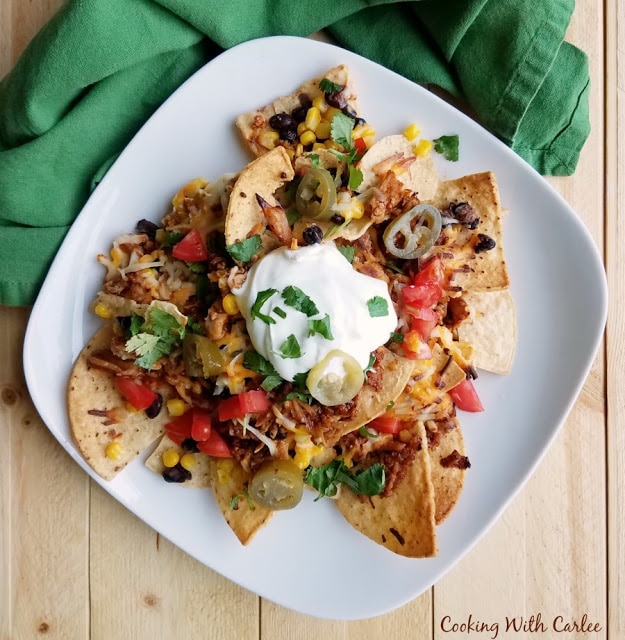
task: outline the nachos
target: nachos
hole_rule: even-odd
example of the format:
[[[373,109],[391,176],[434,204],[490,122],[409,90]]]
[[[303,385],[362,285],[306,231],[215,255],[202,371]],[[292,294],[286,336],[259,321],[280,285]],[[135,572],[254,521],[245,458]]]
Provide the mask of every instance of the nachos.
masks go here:
[[[70,423],[78,447],[96,472],[110,480],[152,443],[155,447],[145,464],[168,482],[211,489],[229,525],[244,545],[278,510],[296,507],[306,487],[334,501],[346,520],[365,535],[394,552],[411,557],[429,557],[437,554],[436,527],[447,517],[458,500],[469,463],[457,410],[483,411],[474,383],[479,368],[506,375],[512,364],[515,341],[515,314],[503,249],[501,205],[494,174],[484,173],[441,182],[434,166],[430,141],[416,139],[415,128],[376,141],[374,128],[362,117],[347,67],[341,65],[270,104],[238,117],[236,124],[254,159],[238,173],[212,181],[192,180],[174,196],[171,208],[158,224],[141,219],[134,230],[117,238],[108,252],[97,257],[106,270],[103,285],[91,307],[104,325],[76,360],[68,390]]]

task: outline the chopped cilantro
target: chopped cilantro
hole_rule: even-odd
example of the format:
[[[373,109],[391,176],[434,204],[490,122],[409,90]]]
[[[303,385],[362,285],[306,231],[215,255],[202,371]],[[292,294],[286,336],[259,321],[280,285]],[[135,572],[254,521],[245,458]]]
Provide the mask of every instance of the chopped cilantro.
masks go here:
[[[367,305],[370,317],[380,317],[387,316],[389,313],[387,300],[380,296],[375,296],[367,301]]]
[[[275,319],[265,314],[261,313],[260,309],[278,290],[271,288],[259,292],[253,305],[250,312],[252,319],[257,318],[261,320],[266,324],[275,324]]]
[[[242,241],[233,243],[225,248],[233,258],[241,262],[249,262],[252,258],[262,247],[262,243],[260,235],[256,234]]]
[[[333,82],[327,78],[324,77],[319,84],[319,88],[322,92],[327,93],[333,93],[342,91],[345,87],[342,85]]]
[[[364,425],[360,427],[358,431],[361,436],[371,438],[377,437],[378,435],[377,433],[369,431],[366,427],[365,425]]]
[[[309,157],[311,161],[312,165],[312,167],[319,167],[320,165],[320,158],[318,154],[309,154],[308,158]]]
[[[373,366],[375,363],[376,358],[375,357],[374,353],[371,353],[369,357],[368,365],[367,366],[364,370],[365,375],[369,372],[373,372],[374,370]]]
[[[203,325],[196,318],[190,317],[187,323],[187,331],[194,334],[200,335],[204,335],[205,333]]]
[[[307,389],[306,385],[306,381],[309,374],[307,370],[306,372],[301,372],[295,375],[293,379],[293,383],[297,388],[302,389]]]
[[[355,192],[363,181],[363,172],[356,168],[351,164],[349,164],[349,176],[348,187]]]
[[[395,343],[402,343],[404,339],[404,335],[400,332],[392,332],[390,335],[390,340]]]
[[[354,246],[349,245],[337,246],[339,251],[340,251],[350,264],[354,263],[353,262],[356,250]]]
[[[308,338],[316,334],[320,334],[323,337],[328,340],[333,340],[334,338],[331,331],[330,322],[330,318],[327,313],[323,318],[319,319],[308,319]]]
[[[385,470],[382,464],[376,463],[364,471],[355,472],[347,468],[343,460],[337,458],[325,465],[318,467],[309,467],[305,474],[304,481],[318,491],[319,495],[316,500],[322,497],[335,497],[338,491],[339,484],[345,484],[356,494],[371,496],[376,495],[382,492],[386,483]]]
[[[161,247],[172,247],[180,241],[186,234],[179,232],[166,232],[165,238],[161,244]]]
[[[254,510],[255,506],[246,488],[244,491],[240,493],[235,495],[232,499],[229,506],[230,510],[238,510],[239,506],[240,499],[245,499],[247,503],[250,510]]]
[[[294,334],[290,334],[287,338],[282,344],[279,349],[280,353],[284,359],[294,359],[298,358],[302,356],[301,348]]]
[[[444,135],[434,140],[434,148],[436,152],[443,155],[447,160],[455,162],[459,159],[459,135]]]
[[[205,274],[207,271],[207,264],[200,262],[186,262],[187,267],[192,273],[201,274]]]
[[[287,286],[282,292],[282,297],[288,306],[292,307],[310,317],[317,315],[319,311],[314,302],[300,289],[294,286]]]
[[[338,113],[333,118],[331,124],[331,136],[332,140],[343,147],[349,152],[353,147],[353,142],[352,133],[355,123],[354,119],[342,113]]]
[[[287,315],[285,311],[280,307],[274,307],[273,312],[274,313],[278,316],[283,319],[286,318]]]
[[[386,407],[385,411],[387,412],[391,410],[394,406],[395,405],[395,401],[391,401]]]
[[[130,327],[129,328],[130,336],[133,336],[140,332],[143,322],[143,318],[137,314],[133,313],[131,317]]]
[[[292,391],[286,395],[285,400],[297,399],[308,404],[312,404],[313,399],[310,394],[296,391]]]
[[[289,226],[293,226],[303,215],[294,207],[290,207],[286,212],[287,220]]]
[[[283,380],[270,362],[261,355],[255,351],[251,350],[244,353],[243,360],[243,365],[245,368],[265,376],[261,386],[265,391],[270,391],[282,384]]]

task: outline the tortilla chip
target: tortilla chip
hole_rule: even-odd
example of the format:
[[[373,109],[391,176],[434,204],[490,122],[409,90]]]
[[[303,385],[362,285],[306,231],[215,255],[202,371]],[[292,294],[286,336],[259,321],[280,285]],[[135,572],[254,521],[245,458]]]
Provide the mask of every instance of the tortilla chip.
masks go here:
[[[374,496],[363,501],[345,486],[336,499],[337,507],[352,526],[375,542],[402,556],[419,558],[436,556],[437,551],[434,492],[431,477],[430,460],[426,444],[425,429],[420,421],[416,426],[419,430],[422,444],[413,461],[407,469],[406,474],[390,496],[385,498]]]
[[[432,481],[435,499],[435,520],[437,525],[441,524],[451,512],[458,501],[463,488],[466,470],[452,466],[446,467],[441,464],[441,460],[452,454],[455,449],[461,456],[466,455],[464,441],[458,419],[454,417],[451,421],[442,422],[437,425],[442,431],[435,446],[429,448]]]
[[[462,322],[458,328],[458,336],[460,340],[468,342],[472,345],[474,353],[473,364],[478,368],[506,376],[511,370],[516,348],[516,315],[514,299],[508,290],[491,292],[467,293],[464,297],[470,312],[469,317]]]
[[[239,464],[232,459],[222,459],[208,458],[209,464],[208,466],[210,481],[217,503],[226,521],[242,544],[247,545],[259,529],[267,523],[272,516],[274,512],[264,507],[255,504],[251,506],[246,498],[247,486],[250,477]],[[237,501],[232,502],[237,495]]]
[[[227,246],[243,240],[254,233],[259,233],[263,240],[263,246],[267,252],[280,244],[277,238],[270,232],[264,233],[267,224],[267,220],[256,198],[257,193],[272,205],[277,205],[277,201],[273,195],[280,186],[293,179],[294,173],[289,156],[283,147],[276,147],[275,149],[251,162],[246,168],[242,170],[233,187],[228,206],[225,225],[225,238]]]
[[[404,390],[414,368],[414,361],[396,355],[386,349],[382,360],[383,378],[378,391],[366,383],[356,397],[356,410],[349,419],[337,421],[337,428],[333,432],[335,436],[332,443],[326,443],[326,446],[331,446],[341,437],[363,426],[385,411],[389,404],[395,401]]]
[[[418,157],[414,154],[414,142],[410,142],[403,134],[385,136],[375,143],[364,155],[358,165],[358,169],[363,172],[363,180],[359,187],[359,191],[363,192],[379,183],[382,178],[373,170],[379,163],[397,154],[401,154],[405,158],[413,158],[414,160],[408,169],[397,174],[397,178],[407,188],[416,193],[421,201],[430,200],[436,196],[439,184],[438,173],[433,160],[430,155]]]
[[[207,488],[211,486],[210,468],[210,458],[205,454],[201,452],[193,453],[196,462],[191,470],[192,478],[186,481],[180,485],[191,488]],[[162,461],[162,456],[165,451],[169,449],[174,449],[181,457],[188,452],[174,442],[165,434],[156,448],[147,459],[145,463],[145,466],[160,476],[165,470],[165,466]]]
[[[449,391],[466,379],[466,373],[450,355],[438,344],[434,344],[432,363],[435,366],[437,375],[436,389],[447,392]]]
[[[467,272],[458,271],[452,276],[451,284],[473,292],[502,290],[509,286],[509,277],[504,255],[502,240],[502,211],[497,184],[493,172],[477,173],[449,181],[440,183],[438,192],[432,202],[438,209],[445,210],[451,202],[455,203],[468,202],[479,216],[479,223],[476,230],[461,229],[451,251],[464,257],[462,262],[468,266]],[[476,233],[485,234],[495,241],[496,245],[493,249],[476,254],[471,247]],[[444,254],[451,249],[447,246],[440,246],[433,249],[433,254],[439,253]]]
[[[107,324],[98,331],[78,356],[70,376],[67,393],[68,411],[72,435],[82,455],[95,472],[105,479],[110,480],[114,477],[162,434],[169,417],[165,409],[155,419],[149,419],[143,411],[130,412],[114,385],[114,375],[89,366],[87,359],[90,354],[106,348],[110,343],[113,328]],[[117,442],[122,446],[118,459],[114,460],[106,456],[106,448],[112,442]]]
[[[239,130],[246,145],[256,158],[266,153],[271,149],[262,144],[263,139],[262,134],[273,130],[268,123],[270,118],[277,113],[286,113],[291,114],[293,110],[302,104],[299,96],[307,96],[311,101],[322,93],[318,86],[323,77],[335,83],[346,87],[345,94],[348,105],[358,114],[359,112],[356,93],[353,88],[348,66],[340,65],[320,76],[306,82],[290,94],[277,99],[273,102],[261,108],[239,116],[236,120],[236,125]],[[299,140],[294,143],[281,142],[285,146],[293,149]]]

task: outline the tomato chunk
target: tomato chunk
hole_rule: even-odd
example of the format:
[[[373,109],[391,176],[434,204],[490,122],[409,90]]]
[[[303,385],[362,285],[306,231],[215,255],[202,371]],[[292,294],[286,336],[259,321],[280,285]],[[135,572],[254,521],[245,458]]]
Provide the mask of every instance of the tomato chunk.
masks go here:
[[[265,391],[261,389],[244,392],[225,400],[218,406],[218,415],[219,421],[225,421],[230,419],[243,418],[246,414],[253,413],[260,413],[269,410],[269,402]]]
[[[434,310],[427,308],[407,308],[406,310],[411,316],[411,329],[417,332],[422,341],[428,341],[433,329],[439,324],[439,316]]]
[[[454,402],[459,409],[469,412],[481,412],[485,410],[472,382],[468,379],[463,381],[450,390],[449,393]]]
[[[173,248],[172,253],[172,257],[182,260],[192,262],[198,262],[208,260],[208,252],[201,235],[197,228],[193,228]]]
[[[191,431],[190,432],[193,439],[199,442],[205,441],[210,438],[212,431],[210,415],[206,411],[196,408],[192,409]]]
[[[400,419],[392,416],[380,415],[368,424],[369,427],[383,433],[396,434],[402,430],[402,423]]]
[[[185,439],[191,438],[191,432],[193,420],[193,410],[188,410],[188,411],[166,424],[165,427],[166,433],[170,439],[180,446]]]
[[[210,456],[224,458],[229,458],[233,456],[226,442],[216,430],[212,430],[208,439],[204,441],[198,442],[198,447],[200,451]]]
[[[444,283],[444,269],[441,259],[437,257],[433,257],[426,263],[422,265],[418,273],[414,276],[412,284],[416,287],[419,287],[427,283],[432,283],[436,284],[440,287],[442,287]]]
[[[122,376],[115,377],[115,386],[119,393],[137,410],[144,410],[150,407],[159,395],[147,387]]]

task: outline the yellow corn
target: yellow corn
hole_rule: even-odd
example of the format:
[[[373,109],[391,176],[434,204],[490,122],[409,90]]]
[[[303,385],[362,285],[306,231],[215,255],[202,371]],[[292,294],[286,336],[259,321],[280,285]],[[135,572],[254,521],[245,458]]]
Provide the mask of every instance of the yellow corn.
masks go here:
[[[196,456],[192,453],[185,453],[180,459],[180,463],[182,467],[190,471],[195,467],[196,461]]]
[[[308,130],[305,122],[302,122],[298,124],[297,128],[297,132],[298,136],[301,136],[304,132]]]
[[[207,185],[207,181],[201,178],[197,178],[190,181],[176,194],[172,200],[172,205],[176,207],[181,205],[185,197],[190,197],[194,195],[199,189],[204,187]]]
[[[155,239],[158,244],[162,244],[166,239],[167,235],[167,233],[164,228],[159,228],[156,232]]]
[[[410,141],[415,140],[419,135],[421,131],[419,127],[414,123],[412,123],[404,129],[403,135]]]
[[[98,303],[94,308],[94,313],[99,317],[105,319],[110,319],[113,315],[112,311],[108,307],[102,303]]]
[[[217,463],[217,473],[218,483],[221,485],[225,485],[230,481],[231,477],[231,473],[234,468],[234,462],[230,459],[220,459]]]
[[[315,131],[321,120],[321,115],[320,111],[317,107],[313,106],[308,109],[304,123],[305,121],[306,128],[313,132]]]
[[[118,442],[112,442],[107,445],[106,450],[106,457],[112,460],[118,460],[123,452],[123,446]]]
[[[428,155],[431,151],[432,147],[432,142],[428,140],[422,139],[414,148],[414,154],[419,157],[423,157]]]
[[[325,151],[326,147],[325,144],[324,144],[320,142],[314,142],[312,147],[313,151],[316,151],[320,149],[324,149]]]
[[[412,435],[410,431],[406,429],[399,431],[399,440],[402,442],[406,443],[410,441],[412,437]]]
[[[279,133],[276,131],[266,131],[261,133],[258,139],[259,144],[268,149],[273,149],[276,143],[279,139]]]
[[[353,138],[356,139],[360,137],[364,139],[368,137],[374,137],[376,132],[372,126],[367,123],[355,126],[353,130]]]
[[[299,143],[296,147],[295,152],[296,155],[302,155],[303,153],[303,144]]]
[[[326,102],[323,93],[312,100],[312,106],[318,109],[320,113],[325,113],[329,106]]]
[[[171,448],[164,451],[162,455],[162,461],[164,466],[170,468],[176,466],[180,460],[180,456],[178,452],[174,449]]]
[[[350,211],[352,219],[361,219],[364,214],[364,205],[361,201],[356,198],[352,198],[352,203],[351,201],[352,206]]]
[[[324,117],[328,122],[331,122],[335,115],[340,114],[341,110],[335,107],[328,107],[327,111],[325,112]]]
[[[306,146],[312,144],[316,141],[316,136],[314,132],[312,131],[305,131],[300,137],[300,141],[303,146]]]
[[[222,299],[222,305],[226,313],[233,316],[237,314],[239,310],[238,304],[236,298],[233,293],[229,293]]]
[[[123,253],[118,249],[114,247],[114,248],[111,249],[110,253],[111,257],[114,267],[119,268],[123,255]]]
[[[331,133],[331,124],[324,120],[319,123],[315,131],[317,139],[325,140],[329,138]]]
[[[186,406],[183,400],[176,398],[168,400],[166,404],[169,415],[173,417],[177,417],[182,415],[185,411]]]

